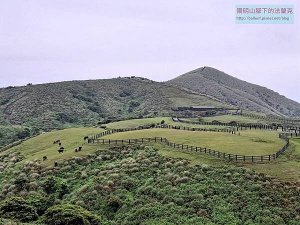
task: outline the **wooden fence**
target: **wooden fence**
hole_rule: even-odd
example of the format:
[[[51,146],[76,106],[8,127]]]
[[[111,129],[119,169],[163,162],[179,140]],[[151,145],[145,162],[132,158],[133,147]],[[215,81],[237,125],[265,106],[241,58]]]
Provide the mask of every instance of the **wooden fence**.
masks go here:
[[[270,115],[266,116],[260,115],[255,114],[247,113],[242,112],[240,115],[245,117],[249,117],[251,118],[267,120],[272,121],[277,121],[278,123],[289,124],[293,124],[300,123],[300,119],[295,119],[280,117],[281,116]]]
[[[231,133],[235,134],[238,129],[224,128],[197,128],[180,126],[168,125],[164,124],[166,125],[162,125],[150,126],[151,125],[142,126],[131,128],[127,128],[113,129],[107,130],[103,132],[89,137],[89,139],[97,139],[103,136],[115,133],[131,131],[148,129],[159,128],[172,129],[190,131],[196,131],[215,132],[222,132]]]
[[[208,125],[227,126],[236,127],[242,129],[248,129],[253,130],[251,129],[257,130],[255,129],[272,130],[281,130],[282,132],[287,131],[292,131],[295,133],[300,134],[300,127],[294,126],[285,126],[277,124],[267,125],[268,124],[254,123],[242,123],[232,122],[227,123],[223,122],[203,122],[191,121],[184,119],[180,118],[172,117],[172,119],[174,122],[178,122],[199,125]]]
[[[264,162],[274,160],[280,156],[287,149],[289,145],[289,141],[288,137],[284,134],[279,134],[279,138],[283,139],[287,142],[282,148],[275,153],[270,155],[252,156],[241,155],[224,153],[219,151],[204,147],[192,146],[193,145],[180,144],[173,142],[169,141],[166,137],[151,137],[147,138],[129,139],[114,140],[112,139],[99,139],[99,138],[110,134],[134,130],[139,130],[136,128],[129,128],[127,129],[120,129],[108,130],[94,136],[88,139],[88,144],[107,144],[112,145],[139,144],[152,142],[156,143],[159,142],[165,144],[170,147],[177,149],[193,152],[201,153],[212,156],[214,157],[231,161],[244,162]]]

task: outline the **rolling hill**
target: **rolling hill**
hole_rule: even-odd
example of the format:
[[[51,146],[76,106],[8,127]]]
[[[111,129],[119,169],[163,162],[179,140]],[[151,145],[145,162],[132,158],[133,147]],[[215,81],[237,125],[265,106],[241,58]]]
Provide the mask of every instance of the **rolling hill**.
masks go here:
[[[173,108],[184,106],[206,106],[240,108],[250,111],[281,116],[300,117],[300,104],[264,87],[249,83],[238,79],[212,68],[204,67],[187,73],[167,82],[157,82],[139,77],[133,77],[79,81],[71,81],[43,84],[1,88],[0,93],[0,126],[20,125],[40,128],[46,130],[77,125],[93,125],[99,122],[129,118],[137,118],[153,116],[169,116],[174,114]]]
[[[225,103],[239,107],[247,110],[259,112],[266,114],[271,114],[280,116],[299,117],[300,115],[300,104],[281,95],[265,87],[243,81],[211,67],[202,67],[177,77],[165,83],[193,91],[193,92],[204,94],[218,99]]]
[[[187,91],[180,88],[149,80],[144,78],[132,77],[120,78],[96,80],[78,81],[73,81],[16,87],[9,87],[0,89],[0,125],[24,125],[41,127],[45,129],[57,128],[63,125],[72,125],[76,124],[85,125],[93,125],[100,121],[112,119],[117,119],[158,115],[170,115],[172,108],[184,105],[202,105],[225,106],[226,104],[221,103],[211,98]]]

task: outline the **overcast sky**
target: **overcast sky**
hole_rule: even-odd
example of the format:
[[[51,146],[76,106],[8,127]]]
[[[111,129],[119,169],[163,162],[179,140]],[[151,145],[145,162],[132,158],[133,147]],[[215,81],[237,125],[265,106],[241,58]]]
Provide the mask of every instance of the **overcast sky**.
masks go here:
[[[23,85],[29,83],[40,83],[81,79],[98,79],[133,75],[146,77],[158,81],[164,81],[199,67],[206,66],[214,67],[238,78],[270,88],[290,98],[300,102],[300,51],[299,0],[282,1],[278,0],[265,0],[261,1],[249,0],[150,0],[46,0],[0,0],[0,87],[12,85]],[[293,4],[295,9],[295,24],[244,24],[235,24],[235,4],[250,4]]]

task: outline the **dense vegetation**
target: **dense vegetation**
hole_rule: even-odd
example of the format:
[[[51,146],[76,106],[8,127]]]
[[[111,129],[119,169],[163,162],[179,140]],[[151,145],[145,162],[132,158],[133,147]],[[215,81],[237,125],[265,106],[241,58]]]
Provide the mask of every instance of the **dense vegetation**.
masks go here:
[[[264,164],[241,164],[219,160],[202,155],[169,148],[160,144],[110,147],[103,145],[87,145],[82,138],[101,132],[105,129],[135,127],[142,125],[153,127],[157,124],[175,124],[169,116],[176,113],[180,116],[190,117],[198,114],[192,111],[174,111],[174,108],[182,106],[203,106],[230,107],[235,106],[264,115],[269,114],[295,116],[300,116],[299,104],[265,88],[238,80],[212,68],[201,68],[166,83],[155,82],[139,77],[119,78],[103,80],[76,81],[18,87],[0,88],[0,225],[32,224],[47,225],[117,225],[121,224],[128,225],[142,224],[147,225],[196,224],[211,225],[215,224],[262,225],[300,224],[300,138],[291,138],[289,150],[276,161]],[[171,140],[185,144],[197,145],[239,154],[270,154],[278,150],[283,144],[276,131],[244,130],[235,135],[222,132],[195,132],[161,129],[146,130],[113,134],[104,138],[132,138],[148,136],[165,136]],[[252,118],[235,115],[197,118],[197,121],[212,121],[262,123],[276,122],[262,117]],[[52,142],[59,139],[66,149],[63,155],[57,152],[58,145]],[[218,125],[203,125],[185,124],[184,126],[203,128],[218,128]],[[141,118],[132,120],[114,122],[125,118]],[[84,151],[73,151],[80,146]]]
[[[100,80],[75,81],[25,86],[0,88],[0,148],[5,145],[21,139],[19,136],[26,137],[29,128],[31,136],[39,131],[46,131],[77,126],[92,126],[113,121],[136,118],[177,115],[190,117],[198,114],[192,111],[174,111],[174,108],[182,106],[198,106],[237,107],[266,114],[296,116],[300,116],[300,107],[298,103],[281,96],[271,90],[244,82],[211,68],[205,67],[174,79],[166,83],[156,82],[140,77],[131,77]],[[280,103],[276,100],[280,98]]]
[[[34,128],[31,128],[23,126],[1,126],[0,124],[0,148],[10,143],[16,142],[23,139],[27,138],[39,132],[39,130]]]
[[[267,88],[240,80],[221,71],[210,67],[203,67],[174,78],[166,83],[189,89],[199,93],[215,97],[223,102],[234,105],[243,109],[262,112],[266,114],[276,114],[282,116],[282,115],[298,117],[300,116],[300,104],[283,96],[276,92]]]
[[[209,105],[220,106],[225,105],[208,97],[199,95],[174,87],[165,85],[161,83],[139,78],[117,78],[113,79],[80,81],[75,81],[16,87],[0,88],[0,125],[20,125],[41,128],[45,130],[50,130],[54,128],[62,128],[77,125],[93,125],[114,120],[128,118],[136,118],[149,117],[159,115],[169,115],[173,112],[171,107],[177,107],[184,104],[193,105]]]
[[[46,167],[39,161],[30,161],[21,164],[17,163],[22,159],[22,155],[15,153],[6,154],[1,156],[0,193],[0,213],[3,223],[10,221],[16,221],[55,225],[81,224],[85,225],[96,224],[218,224],[289,224],[294,225],[299,224],[300,207],[299,182],[282,182],[265,175],[256,173],[251,170],[232,166],[212,167],[204,164],[197,166],[189,166],[188,160],[170,158],[160,155],[157,150],[150,146],[120,146],[98,151],[86,157],[76,157],[60,162],[59,167]]]

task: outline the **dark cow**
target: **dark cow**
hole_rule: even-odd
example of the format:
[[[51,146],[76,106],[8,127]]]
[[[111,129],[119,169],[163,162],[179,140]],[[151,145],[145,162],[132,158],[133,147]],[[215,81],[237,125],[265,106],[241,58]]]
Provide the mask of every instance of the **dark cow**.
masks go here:
[[[86,140],[90,137],[86,136],[85,135],[84,140]]]
[[[64,147],[60,147],[58,150],[59,153],[63,153],[64,151]]]
[[[82,149],[81,145],[79,148],[78,146],[78,151],[81,151]]]
[[[56,167],[58,166],[58,162],[55,161],[54,164],[55,168]]]
[[[56,140],[52,143],[55,144],[60,143],[60,140]]]
[[[78,149],[77,148],[73,151],[78,152]]]
[[[46,161],[47,160],[47,156],[43,156],[43,161]]]

